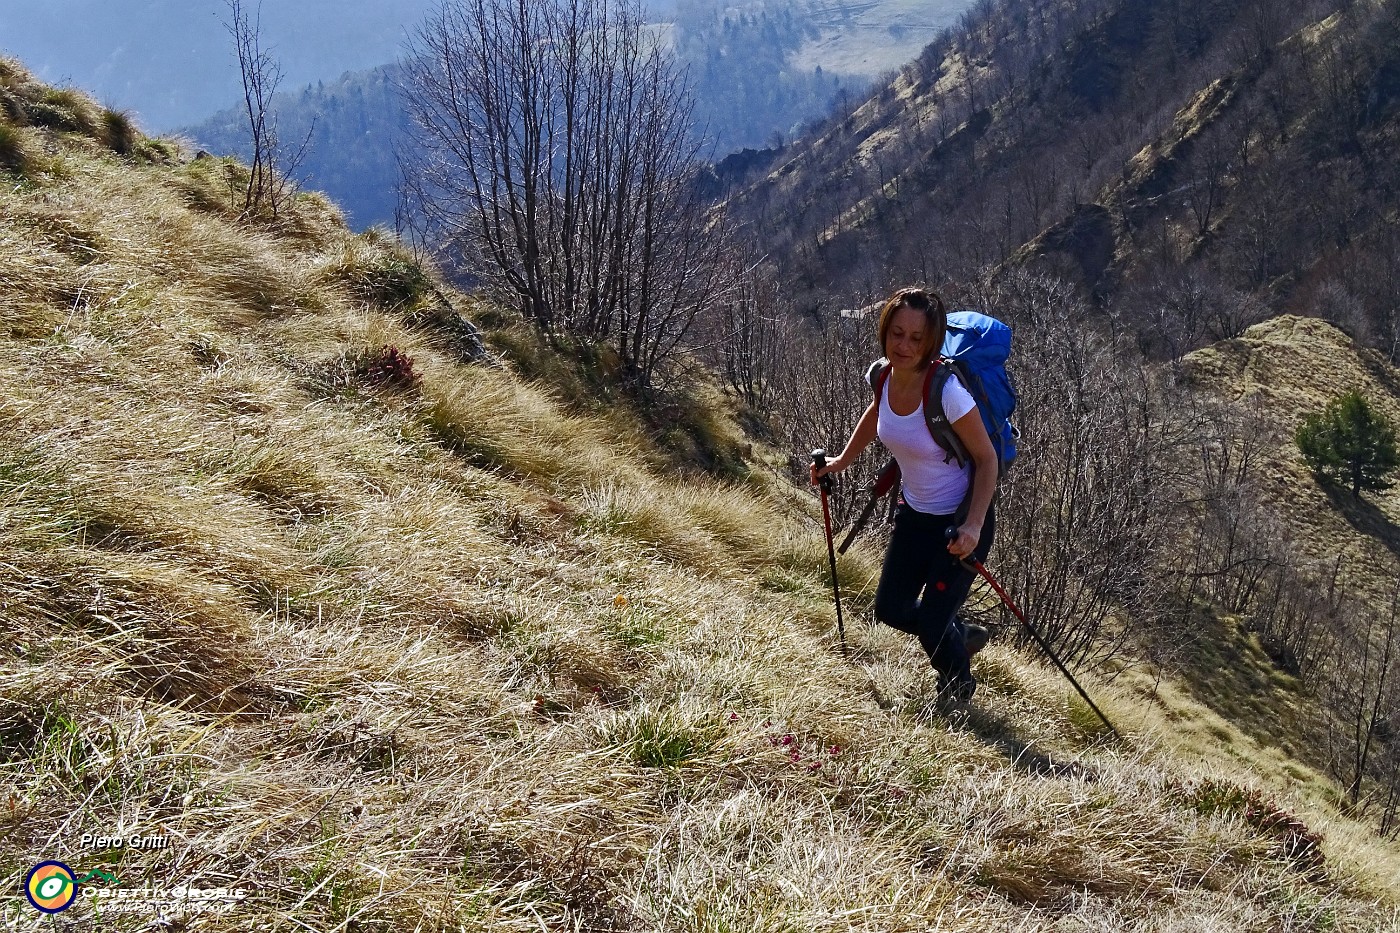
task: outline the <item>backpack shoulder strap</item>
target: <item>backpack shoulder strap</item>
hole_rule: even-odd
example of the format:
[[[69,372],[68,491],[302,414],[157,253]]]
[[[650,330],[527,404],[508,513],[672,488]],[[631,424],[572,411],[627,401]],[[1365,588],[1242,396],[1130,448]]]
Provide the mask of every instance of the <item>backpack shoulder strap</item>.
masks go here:
[[[954,374],[955,366],[951,361],[935,358],[925,379],[923,407],[926,421],[933,439],[946,453],[945,462],[955,460],[961,468],[971,460],[964,444],[952,428],[943,405],[943,392],[949,378]]]
[[[964,445],[947,419],[942,400],[943,391],[948,379],[955,372],[956,365],[952,362],[936,356],[926,371],[923,389],[923,411],[931,436],[946,455],[945,462],[956,460],[960,467],[971,461]],[[888,360],[883,358],[871,364],[866,373],[866,381],[871,386],[878,404],[892,367]]]
[[[888,360],[883,357],[869,364],[865,376],[865,380],[872,390],[878,403],[883,387],[888,378],[891,369],[891,365]]]

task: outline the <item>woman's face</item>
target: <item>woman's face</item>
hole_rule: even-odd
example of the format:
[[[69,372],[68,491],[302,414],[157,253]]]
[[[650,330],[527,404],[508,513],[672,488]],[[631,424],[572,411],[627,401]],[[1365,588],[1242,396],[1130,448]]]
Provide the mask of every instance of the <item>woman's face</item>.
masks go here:
[[[923,313],[906,305],[897,309],[890,320],[890,325],[887,331],[884,352],[894,367],[904,369],[917,369],[923,359],[932,336],[926,317]]]

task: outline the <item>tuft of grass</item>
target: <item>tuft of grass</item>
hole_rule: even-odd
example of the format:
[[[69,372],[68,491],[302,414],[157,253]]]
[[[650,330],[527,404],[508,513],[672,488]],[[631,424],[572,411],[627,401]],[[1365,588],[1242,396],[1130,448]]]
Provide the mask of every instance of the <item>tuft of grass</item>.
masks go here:
[[[604,741],[624,751],[639,767],[656,769],[677,769],[713,753],[724,730],[722,724],[711,717],[685,715],[674,709],[660,710],[642,708],[637,710],[616,713],[601,725]]]
[[[150,165],[169,166],[174,165],[183,158],[183,148],[177,140],[138,136],[133,149],[133,155],[139,160]]]
[[[652,486],[610,482],[595,486],[586,487],[580,496],[582,508],[575,519],[582,529],[597,531],[633,541],[669,561],[718,570],[727,565],[726,555],[704,528],[687,521],[685,509],[675,501],[676,491]]]
[[[26,110],[27,102],[43,91],[23,65],[13,59],[0,56],[0,112],[8,123],[19,125],[28,125],[29,119]]]
[[[1076,693],[1071,693],[1067,697],[1066,717],[1080,735],[1091,740],[1096,740],[1110,737],[1112,734],[1108,727],[1095,711]],[[1105,705],[1101,697],[1095,702],[1102,710]],[[1114,713],[1111,708],[1103,710],[1107,716],[1113,717]]]
[[[334,511],[337,500],[329,485],[302,452],[289,449],[283,444],[249,442],[236,444],[226,451],[221,451],[207,461],[210,467],[225,473],[235,485],[264,503],[273,511],[291,521],[297,522],[323,517]]]
[[[24,125],[29,121],[20,98],[2,85],[0,85],[0,120],[12,126]]]
[[[277,219],[266,227],[281,237],[321,253],[332,252],[339,247],[344,236],[348,231],[342,211],[329,197],[317,191],[298,191],[279,213]]]
[[[718,483],[697,476],[681,484],[676,494],[671,499],[675,507],[682,511],[690,521],[710,535],[730,552],[750,566],[759,566],[772,560],[775,539],[781,529],[770,522],[755,521],[757,499],[751,491],[737,485]]]
[[[371,230],[342,242],[340,247],[316,272],[317,281],[343,287],[358,299],[388,310],[409,309],[422,300],[432,287],[432,281],[428,273],[405,248],[383,231]]]
[[[668,641],[668,635],[663,625],[651,612],[640,608],[629,607],[622,611],[617,619],[605,628],[604,636],[611,639],[627,649],[647,648],[664,644]]]
[[[102,121],[100,110],[90,97],[75,89],[69,88],[51,88],[46,90],[35,100],[26,103],[26,114],[31,124],[65,132],[76,132],[97,138]]]
[[[751,477],[745,454],[752,455],[752,447],[735,423],[729,399],[709,386],[700,386],[693,390],[675,394],[664,393],[654,402],[642,408],[640,414],[653,441],[669,455],[672,464],[693,472],[701,471],[732,480],[744,480]]]
[[[812,579],[781,567],[768,567],[763,570],[759,580],[761,586],[774,592],[797,596],[805,596],[809,597],[822,595]]]
[[[141,137],[130,114],[122,111],[104,109],[101,114],[99,125],[99,137],[103,143],[119,155],[128,156],[133,154]]]
[[[773,530],[770,555],[772,563],[778,568],[811,580],[818,581],[820,586],[827,589],[831,587],[830,555],[818,524],[805,530],[789,525],[777,525]],[[837,575],[843,600],[849,598],[857,604],[868,604],[873,598],[875,585],[878,581],[880,556],[858,546],[837,558]]]
[[[164,226],[162,238],[190,270],[197,269],[199,274],[190,287],[225,302],[232,301],[239,307],[260,317],[281,316],[308,309],[316,304],[317,296],[303,269],[288,265],[281,260],[279,247],[274,240],[254,235],[231,235],[230,231],[202,224],[171,223]],[[183,270],[177,265],[170,268],[169,275],[178,276]]]
[[[427,371],[421,392],[427,405],[424,419],[443,445],[478,466],[533,480],[547,489],[571,489],[608,478],[637,477],[636,468],[619,455],[594,424],[564,413],[560,405],[542,390],[522,384],[500,371],[473,369],[441,378]]]
[[[206,157],[194,159],[182,165],[168,178],[167,183],[180,194],[187,205],[197,210],[229,219],[237,218],[242,208],[242,195],[248,181],[248,169],[230,157],[216,158]]]
[[[976,676],[983,687],[993,689],[1006,696],[1018,696],[1025,693],[1027,689],[1018,666],[1003,657],[990,653],[979,654],[976,664]],[[1092,712],[1086,708],[1086,712],[1093,716]]]
[[[18,126],[6,123],[0,123],[0,166],[14,174],[23,176],[30,170],[32,161],[32,149],[26,132]]]

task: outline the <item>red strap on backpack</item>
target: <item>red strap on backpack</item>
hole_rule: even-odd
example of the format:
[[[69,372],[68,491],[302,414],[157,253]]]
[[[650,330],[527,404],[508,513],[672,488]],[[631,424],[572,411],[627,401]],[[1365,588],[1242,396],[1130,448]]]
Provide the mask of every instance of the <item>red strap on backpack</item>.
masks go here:
[[[922,399],[927,405],[933,380],[936,371],[942,363],[941,357],[934,357],[927,369],[922,392]],[[892,364],[888,363],[876,374],[874,388],[876,398],[878,402],[884,386],[892,369]]]
[[[934,442],[946,453],[945,462],[956,461],[960,467],[969,462],[970,458],[962,443],[943,414],[941,398],[935,403],[931,400],[932,388],[939,370],[945,363],[940,357],[934,357],[926,371],[922,394],[924,415]],[[877,405],[893,365],[888,363],[876,373],[873,383]]]

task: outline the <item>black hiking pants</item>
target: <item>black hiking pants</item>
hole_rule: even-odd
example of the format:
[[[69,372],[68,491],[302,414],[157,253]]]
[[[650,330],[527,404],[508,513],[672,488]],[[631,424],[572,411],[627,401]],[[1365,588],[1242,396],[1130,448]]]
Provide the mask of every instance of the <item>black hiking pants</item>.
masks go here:
[[[971,679],[969,658],[960,626],[956,622],[956,614],[964,601],[976,575],[948,552],[945,529],[958,523],[953,515],[932,515],[917,511],[901,501],[896,511],[894,525],[875,599],[876,619],[896,629],[916,636],[939,675],[941,688]],[[985,561],[995,534],[994,508],[989,508],[975,555],[978,561]]]

